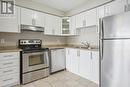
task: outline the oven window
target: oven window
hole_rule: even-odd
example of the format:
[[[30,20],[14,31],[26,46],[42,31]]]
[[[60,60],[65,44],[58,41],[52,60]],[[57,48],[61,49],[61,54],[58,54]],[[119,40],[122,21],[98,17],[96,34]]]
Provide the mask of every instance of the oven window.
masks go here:
[[[39,55],[33,55],[29,56],[29,66],[37,65],[42,64],[44,64],[44,59],[42,58],[44,58],[43,54]]]

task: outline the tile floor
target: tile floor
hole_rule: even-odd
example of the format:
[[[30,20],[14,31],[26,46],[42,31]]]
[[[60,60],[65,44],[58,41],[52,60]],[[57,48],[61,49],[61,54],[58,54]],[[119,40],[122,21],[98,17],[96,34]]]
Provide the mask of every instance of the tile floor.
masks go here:
[[[63,71],[58,73],[48,76],[50,77],[48,77],[43,79],[30,83],[26,85],[18,86],[21,87],[98,87],[98,85],[94,83],[79,76],[74,74],[67,71]]]

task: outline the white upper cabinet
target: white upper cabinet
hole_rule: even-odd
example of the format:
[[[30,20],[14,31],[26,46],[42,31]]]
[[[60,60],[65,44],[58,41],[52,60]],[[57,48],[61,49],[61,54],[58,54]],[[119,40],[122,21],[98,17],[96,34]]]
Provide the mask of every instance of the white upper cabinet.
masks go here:
[[[125,0],[118,0],[114,1],[105,5],[105,16],[109,16],[114,15],[121,13],[123,13],[125,10]]]
[[[97,8],[97,19],[105,17],[105,6],[101,6]]]
[[[30,10],[25,8],[21,8],[21,24],[30,25],[32,25],[33,17],[33,10]]]
[[[9,32],[16,33],[20,33],[20,8],[16,6],[15,7],[15,12],[14,16],[8,17],[9,16],[5,17],[0,17],[0,32]]]
[[[40,12],[34,11],[33,20],[33,22],[35,26],[39,26],[44,27],[44,22],[45,14]]]
[[[45,14],[45,29],[44,34],[50,35],[54,33],[53,28],[53,16],[48,14]]]
[[[86,17],[85,15],[86,19],[86,27],[93,26],[93,25],[97,25],[97,9],[93,9],[91,10],[90,10],[86,12]]]
[[[57,16],[53,16],[53,31],[54,35],[61,35],[62,31],[62,19],[61,18]]]
[[[31,25],[36,26],[44,27],[44,13],[39,12],[28,9],[24,8],[21,8],[21,24],[27,25]]]
[[[45,16],[45,32],[44,33],[48,35],[61,35],[61,26],[62,26],[61,22],[61,18],[60,17],[47,14]]]
[[[71,18],[70,16],[70,22],[69,25],[70,23],[69,28],[70,35],[76,35],[76,16],[72,16]]]
[[[86,24],[85,13],[81,13],[77,15],[76,16],[76,28],[81,28],[86,26]]]

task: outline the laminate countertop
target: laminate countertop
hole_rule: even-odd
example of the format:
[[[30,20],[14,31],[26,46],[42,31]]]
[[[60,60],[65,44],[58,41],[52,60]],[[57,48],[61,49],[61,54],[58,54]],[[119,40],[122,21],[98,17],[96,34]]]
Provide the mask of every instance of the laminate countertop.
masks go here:
[[[9,52],[18,52],[23,50],[21,49],[20,49],[14,46],[5,46],[3,47],[4,46],[0,47],[0,53]]]
[[[42,48],[49,48],[51,50],[56,49],[69,48],[79,49],[83,50],[94,51],[99,51],[98,47],[94,46],[90,48],[92,49],[86,49],[88,48],[78,45],[43,45]],[[18,48],[19,47],[13,46],[3,46],[5,47],[0,47],[0,53],[7,52],[18,52],[23,50]]]
[[[94,51],[99,51],[99,48],[95,46],[90,47],[89,49],[85,47],[78,45],[44,45],[41,47],[45,48],[49,48],[51,50],[56,49],[69,48],[79,49],[83,50]]]

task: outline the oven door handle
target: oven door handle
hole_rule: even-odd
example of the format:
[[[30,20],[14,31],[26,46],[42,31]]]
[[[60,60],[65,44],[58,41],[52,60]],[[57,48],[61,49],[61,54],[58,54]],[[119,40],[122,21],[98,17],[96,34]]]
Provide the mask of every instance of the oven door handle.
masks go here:
[[[49,65],[49,53],[48,52],[44,52],[44,57],[45,63],[48,67]]]

